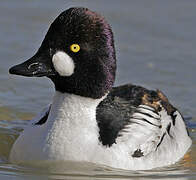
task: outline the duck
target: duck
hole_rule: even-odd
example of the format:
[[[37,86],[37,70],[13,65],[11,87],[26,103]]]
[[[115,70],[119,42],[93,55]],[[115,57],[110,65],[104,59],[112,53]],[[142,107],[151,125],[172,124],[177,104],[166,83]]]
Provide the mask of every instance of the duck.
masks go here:
[[[184,119],[178,109],[171,104],[165,94],[159,90],[150,90],[140,86],[131,84],[126,84],[113,87],[116,71],[116,57],[113,34],[111,27],[103,16],[87,8],[81,7],[72,7],[62,12],[54,21],[51,25],[40,47],[33,57],[22,63],[14,66],[9,69],[10,74],[32,77],[48,77],[53,83],[56,90],[51,103],[46,107],[32,120],[27,125],[13,144],[9,157],[10,162],[16,164],[32,164],[38,162],[87,162],[110,167],[131,170],[144,170],[171,165],[183,158],[190,148],[192,141],[187,130]]]

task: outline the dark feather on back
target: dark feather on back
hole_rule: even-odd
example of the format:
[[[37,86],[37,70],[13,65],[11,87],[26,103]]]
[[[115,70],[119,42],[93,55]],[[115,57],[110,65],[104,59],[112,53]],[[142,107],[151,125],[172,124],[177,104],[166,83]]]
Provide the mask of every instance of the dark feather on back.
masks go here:
[[[131,123],[130,118],[131,116],[139,105],[142,104],[142,99],[144,96],[144,94],[148,94],[148,96],[154,98],[155,95],[156,97],[156,91],[151,91],[146,89],[142,87],[129,84],[128,84],[117,87],[113,87],[113,88],[105,99],[101,102],[97,108],[97,116],[96,116],[99,128],[100,137],[99,138],[103,145],[110,146],[113,144],[118,136],[119,131],[123,129],[127,124]]]

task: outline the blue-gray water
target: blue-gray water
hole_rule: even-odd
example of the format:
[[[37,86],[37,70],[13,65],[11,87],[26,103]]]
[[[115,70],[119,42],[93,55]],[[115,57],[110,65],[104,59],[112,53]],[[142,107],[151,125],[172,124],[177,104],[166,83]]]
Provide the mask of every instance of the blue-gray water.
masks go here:
[[[196,179],[196,173],[196,82],[195,78],[196,74],[196,0],[166,0],[162,1],[154,0],[125,0],[121,1],[113,0],[101,0],[97,1],[87,0],[60,0],[56,1],[48,0],[19,0],[15,1],[7,0],[0,0],[0,110],[0,179],[12,179],[16,180],[23,179],[100,179],[157,179],[161,178],[168,179]],[[55,171],[51,174],[42,170],[30,169],[27,167],[21,167],[10,164],[6,161],[11,145],[21,129],[25,126],[26,122],[30,119],[44,106],[50,102],[54,91],[52,83],[47,78],[25,78],[8,75],[8,69],[13,65],[21,62],[32,56],[38,48],[50,24],[60,12],[72,6],[84,6],[94,10],[104,15],[113,28],[118,61],[118,71],[116,79],[116,85],[129,82],[147,87],[153,89],[161,89],[169,98],[174,105],[178,107],[186,119],[193,142],[192,148],[186,160],[180,162],[173,166],[151,171],[138,172],[117,170],[103,167],[91,167],[83,169],[63,169],[63,171]]]

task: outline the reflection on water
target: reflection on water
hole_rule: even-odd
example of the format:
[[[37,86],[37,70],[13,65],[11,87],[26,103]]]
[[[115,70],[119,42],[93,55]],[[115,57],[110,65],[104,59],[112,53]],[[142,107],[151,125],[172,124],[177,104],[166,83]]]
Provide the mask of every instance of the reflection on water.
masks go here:
[[[131,171],[115,170],[110,168],[104,167],[99,167],[94,165],[86,164],[83,163],[81,166],[74,166],[74,164],[67,164],[61,163],[58,165],[54,165],[44,169],[40,168],[39,169],[27,167],[18,166],[7,164],[1,164],[0,168],[0,172],[2,172],[2,174],[13,175],[15,174],[17,179],[18,175],[20,177],[27,177],[27,176],[31,179],[37,178],[38,179],[48,178],[57,179],[70,179],[68,180],[74,179],[79,180],[84,179],[88,180],[93,179],[99,179],[99,180],[103,179],[107,180],[108,179],[117,179],[121,180],[126,179],[150,179],[157,179],[161,178],[168,179],[180,179],[184,180],[189,179],[189,175],[190,175],[188,170],[178,170],[180,169],[170,167],[170,170],[166,169],[160,169],[148,171]],[[65,168],[68,167],[70,168]]]
[[[195,34],[196,26],[195,20],[196,14],[196,1],[170,0],[159,1],[151,0],[132,1],[128,0],[119,1],[111,0],[106,1],[102,0],[96,1],[87,0],[83,1],[77,0],[68,1],[62,0],[57,1],[37,0],[30,1],[20,0],[15,1],[7,0],[0,0],[0,52],[1,56],[0,65],[0,79],[1,83],[0,88],[0,179],[12,179],[17,180],[30,179],[69,179],[67,180],[112,179],[120,180],[127,179],[158,179],[162,178],[167,179],[195,179],[196,173],[196,93],[195,73],[196,65],[196,53],[195,49],[196,45],[196,38]],[[116,84],[121,84],[126,82],[130,82],[152,88],[158,88],[164,91],[174,104],[178,106],[182,113],[187,117],[186,120],[193,142],[190,152],[178,163],[174,165],[149,171],[126,171],[93,164],[79,163],[75,163],[39,164],[39,168],[36,167],[18,166],[8,163],[8,155],[11,147],[14,141],[30,119],[44,106],[49,103],[52,97],[53,90],[51,82],[45,78],[36,79],[32,78],[15,77],[8,75],[8,68],[30,57],[38,48],[49,25],[60,12],[70,6],[85,6],[95,10],[106,16],[113,28],[116,44],[118,63],[118,68]]]
[[[56,179],[67,179],[72,180],[70,179],[80,180],[84,179],[88,180],[93,179],[99,179],[99,180],[103,179],[107,180],[108,179],[115,179],[119,180],[130,179],[157,179],[161,178],[168,179],[180,179],[184,180],[189,179],[190,173],[190,169],[184,167],[182,162],[172,167],[173,166],[153,170],[143,171],[129,171],[114,169],[108,167],[95,165],[96,164],[66,162],[60,163],[53,164],[49,163],[43,165],[39,163],[39,166],[37,163],[36,167],[19,166],[10,164],[5,164],[1,163],[0,168],[0,176],[4,174],[17,177],[27,177],[30,179],[45,179],[49,178]]]

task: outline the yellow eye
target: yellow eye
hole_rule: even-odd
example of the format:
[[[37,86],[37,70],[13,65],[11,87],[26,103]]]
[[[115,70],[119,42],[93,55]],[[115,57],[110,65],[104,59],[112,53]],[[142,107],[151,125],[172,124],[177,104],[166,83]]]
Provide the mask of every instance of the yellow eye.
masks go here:
[[[79,51],[80,50],[80,46],[77,44],[73,44],[70,46],[70,50],[74,52],[75,53]]]

